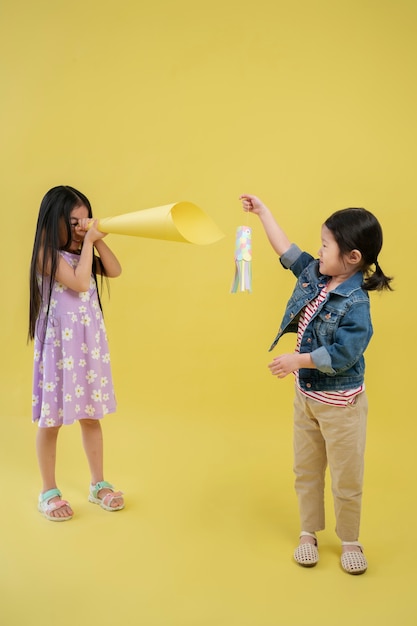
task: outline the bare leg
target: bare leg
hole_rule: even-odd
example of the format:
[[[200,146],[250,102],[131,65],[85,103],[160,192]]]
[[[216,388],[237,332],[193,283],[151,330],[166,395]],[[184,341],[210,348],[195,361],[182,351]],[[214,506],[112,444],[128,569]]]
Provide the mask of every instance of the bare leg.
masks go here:
[[[307,544],[316,545],[317,543],[317,541],[312,537],[308,535],[305,535],[300,537],[299,544]]]
[[[342,545],[342,553],[349,552],[353,552],[351,551],[358,552],[362,552],[361,548],[359,546],[353,545]]]
[[[50,428],[38,428],[36,440],[36,447],[38,462],[42,480],[42,493],[57,487],[55,475],[57,439],[60,427],[52,427]],[[58,517],[69,517],[73,515],[72,509],[68,506],[64,506],[50,513],[51,516]],[[51,498],[50,503],[61,499],[58,496]]]
[[[103,439],[101,425],[99,420],[85,419],[80,419],[79,422],[81,427],[83,444],[90,470],[91,476],[91,483],[95,484],[104,480],[103,467]],[[98,498],[103,498],[107,493],[111,493],[111,489],[103,488],[98,493]],[[110,505],[116,507],[123,503],[123,498],[115,498]]]

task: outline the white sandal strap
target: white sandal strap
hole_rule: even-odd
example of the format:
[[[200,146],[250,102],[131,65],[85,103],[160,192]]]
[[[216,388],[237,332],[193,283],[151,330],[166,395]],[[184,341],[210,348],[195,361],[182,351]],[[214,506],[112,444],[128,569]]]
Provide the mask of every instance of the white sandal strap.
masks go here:
[[[341,563],[342,567],[347,573],[352,574],[361,574],[366,571],[368,566],[366,559],[362,551],[353,551],[343,552],[341,556]]]

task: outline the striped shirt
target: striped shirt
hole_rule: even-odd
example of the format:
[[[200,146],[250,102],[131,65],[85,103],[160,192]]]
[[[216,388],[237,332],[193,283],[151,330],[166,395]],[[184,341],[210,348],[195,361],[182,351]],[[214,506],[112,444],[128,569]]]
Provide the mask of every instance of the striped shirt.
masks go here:
[[[356,396],[364,390],[363,384],[358,388],[332,392],[324,391],[308,391],[300,387],[299,380],[298,369],[295,373],[297,387],[303,395],[325,404],[336,406],[346,406],[353,403]],[[317,297],[308,304],[301,313],[298,325],[297,340],[295,352],[300,352],[301,341],[305,330],[315,313],[326,298],[328,292],[326,285]]]

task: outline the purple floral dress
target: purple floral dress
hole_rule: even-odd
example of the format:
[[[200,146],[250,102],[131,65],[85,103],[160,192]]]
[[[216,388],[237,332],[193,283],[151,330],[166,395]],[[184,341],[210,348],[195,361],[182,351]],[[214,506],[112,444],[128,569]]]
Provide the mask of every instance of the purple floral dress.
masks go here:
[[[93,276],[91,276],[89,292],[76,292],[58,282],[54,283],[46,329],[44,324],[48,301],[43,301],[37,322],[34,349],[33,406],[32,419],[41,427],[51,427],[71,423],[81,418],[99,419],[108,413],[114,412],[116,408],[107,338],[104,322],[98,299],[97,289]],[[76,267],[79,261],[79,255],[64,251],[59,252],[72,267]]]

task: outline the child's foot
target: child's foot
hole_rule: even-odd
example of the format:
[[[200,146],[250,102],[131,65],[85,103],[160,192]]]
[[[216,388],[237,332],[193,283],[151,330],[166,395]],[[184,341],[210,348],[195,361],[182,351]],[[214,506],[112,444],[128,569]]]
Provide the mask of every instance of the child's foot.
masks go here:
[[[95,484],[91,484],[90,487],[89,501],[99,505],[104,509],[108,511],[115,511],[123,509],[125,505],[123,498],[123,494],[120,490],[116,492],[111,484],[106,481],[100,481]]]
[[[342,547],[341,564],[343,569],[348,573],[354,575],[362,574],[366,571],[368,566],[367,561],[363,552],[363,547],[357,542],[342,542]]]
[[[73,512],[68,502],[61,498],[62,494],[58,489],[54,488],[40,494],[38,502],[38,510],[43,514],[45,518],[51,521],[67,521],[73,518]]]
[[[312,533],[308,533],[303,531],[300,536],[300,540],[299,545],[296,549],[294,553],[294,558],[298,564],[304,567],[312,567],[316,565],[319,560],[319,556],[316,536]]]

